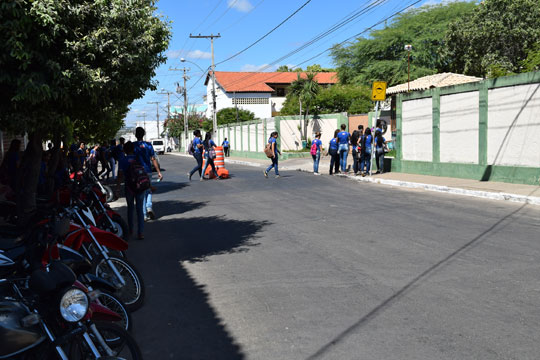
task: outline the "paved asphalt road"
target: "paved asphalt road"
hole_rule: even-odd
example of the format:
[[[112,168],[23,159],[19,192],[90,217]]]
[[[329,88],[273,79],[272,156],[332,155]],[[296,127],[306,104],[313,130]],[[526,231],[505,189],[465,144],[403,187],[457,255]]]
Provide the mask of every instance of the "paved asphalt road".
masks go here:
[[[160,219],[147,223],[145,241],[132,241],[128,255],[144,276],[147,291],[145,306],[134,314],[135,334],[147,359],[538,359],[540,355],[540,208],[531,206],[393,188],[298,172],[282,172],[282,179],[264,178],[261,169],[230,165],[232,179],[222,181],[188,182],[185,173],[194,166],[194,160],[167,155],[161,157],[165,180],[157,186],[154,209]]]

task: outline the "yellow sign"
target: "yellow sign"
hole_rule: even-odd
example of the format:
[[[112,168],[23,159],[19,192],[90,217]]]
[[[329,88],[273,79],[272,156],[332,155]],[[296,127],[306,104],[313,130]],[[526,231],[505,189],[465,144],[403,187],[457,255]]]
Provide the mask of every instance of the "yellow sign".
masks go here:
[[[373,101],[384,101],[386,98],[386,93],[387,83],[383,81],[376,81],[373,83],[372,90],[372,97],[371,97]]]

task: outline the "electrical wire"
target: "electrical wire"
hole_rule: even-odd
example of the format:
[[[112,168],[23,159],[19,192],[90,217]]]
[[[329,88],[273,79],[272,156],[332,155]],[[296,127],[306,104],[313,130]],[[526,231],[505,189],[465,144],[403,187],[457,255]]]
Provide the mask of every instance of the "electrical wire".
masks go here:
[[[284,24],[299,12],[313,0],[308,0],[301,6],[281,22],[268,32],[257,40],[242,50],[224,60],[217,63],[216,66],[224,63],[236,57],[249,49],[261,41]]]

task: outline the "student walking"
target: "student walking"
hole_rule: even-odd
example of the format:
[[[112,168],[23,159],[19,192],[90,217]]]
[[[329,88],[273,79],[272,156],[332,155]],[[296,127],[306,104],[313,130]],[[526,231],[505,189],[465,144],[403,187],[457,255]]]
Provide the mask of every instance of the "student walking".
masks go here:
[[[143,167],[147,174],[148,174],[151,182],[152,164],[153,164],[158,174],[158,181],[160,181],[163,177],[161,173],[159,165],[155,157],[155,153],[152,144],[143,140],[146,131],[141,127],[137,127],[135,133],[137,140],[134,144],[134,154]],[[152,206],[152,190],[148,189],[145,193],[143,206],[144,220],[155,219],[155,215]]]
[[[351,135],[346,131],[346,125],[342,123],[341,127],[341,131],[337,134],[339,148],[338,149],[342,174],[347,172],[347,158],[349,150],[349,142]]]
[[[321,154],[322,148],[322,142],[320,139],[321,135],[320,131],[315,134],[315,139],[312,141],[311,150],[310,152],[312,156],[314,162],[313,165],[314,175],[321,175],[318,171]]]
[[[230,151],[229,153],[230,148],[230,144],[227,138],[225,138],[222,144],[223,149],[224,153],[225,156],[228,157],[230,156]]]
[[[129,172],[130,166],[138,163],[138,159],[134,154],[134,145],[130,140],[123,145],[123,148],[125,155],[118,161],[118,172],[117,183],[120,184],[123,178],[125,184],[124,187],[126,201],[127,205],[128,225],[130,238],[132,236],[134,224],[134,210],[136,211],[137,219],[137,238],[141,240],[144,239],[143,233],[144,227],[144,205],[145,191],[137,192],[134,188],[129,179]]]
[[[194,138],[190,147],[190,151],[197,162],[197,164],[188,174],[190,182],[193,174],[198,171],[201,179],[202,179],[202,162],[203,164],[202,154],[203,146],[201,138],[202,136],[200,130],[196,130],[193,132]]]
[[[214,158],[216,157],[215,149],[216,145],[211,138],[211,132],[206,132],[205,139],[203,143],[204,151],[204,155],[206,162],[200,181],[204,181],[204,176],[209,165],[211,165],[212,170],[215,176],[216,180],[220,178],[216,170],[214,162]]]
[[[371,151],[372,141],[371,128],[366,128],[364,136],[362,138],[362,156],[360,166],[362,172],[362,176],[366,176],[370,172],[371,162]],[[365,166],[365,173],[364,171]]]
[[[281,155],[281,152],[278,150],[277,145],[278,131],[273,131],[275,132],[272,132],[268,142],[271,146],[272,151],[274,155],[271,159],[272,159],[272,164],[264,171],[264,175],[267,179],[268,177],[268,173],[273,167],[275,172],[276,178],[280,178],[278,167],[278,154]]]
[[[339,163],[340,165],[339,158],[337,136],[339,132],[339,129],[336,129],[334,133],[334,137],[330,140],[328,153],[330,156],[330,167],[329,174],[333,176],[333,173],[339,173]]]

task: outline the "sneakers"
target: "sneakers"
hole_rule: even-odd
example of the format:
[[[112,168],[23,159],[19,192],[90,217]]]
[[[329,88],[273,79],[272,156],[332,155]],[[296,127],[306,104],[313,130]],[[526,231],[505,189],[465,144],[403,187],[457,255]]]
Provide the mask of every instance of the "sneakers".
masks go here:
[[[268,179],[268,173],[265,169],[263,172],[266,179],[267,177]]]
[[[152,209],[147,209],[147,216],[152,220],[156,219],[155,218],[155,215]]]
[[[187,173],[187,175],[190,182],[191,180],[192,175],[189,173]]]
[[[200,177],[200,180],[201,182],[204,181],[204,177]]]
[[[314,172],[314,175],[318,176],[321,175],[320,173],[316,172]]]
[[[147,214],[144,218],[144,220],[145,222],[150,221],[150,218]]]
[[[280,175],[276,175],[275,177],[276,179],[282,177]]]

